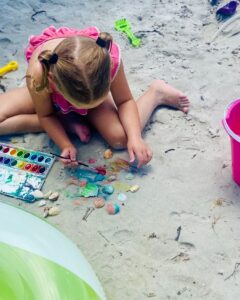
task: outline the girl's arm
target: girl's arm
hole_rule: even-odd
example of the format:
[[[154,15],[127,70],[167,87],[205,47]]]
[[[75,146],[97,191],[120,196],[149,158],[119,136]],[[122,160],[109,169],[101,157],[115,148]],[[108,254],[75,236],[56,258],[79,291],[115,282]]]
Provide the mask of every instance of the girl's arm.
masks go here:
[[[60,122],[57,117],[53,107],[49,92],[45,90],[37,93],[32,86],[30,78],[27,78],[27,86],[31,95],[34,106],[39,119],[40,124],[50,137],[57,145],[62,151],[62,155],[68,157],[72,160],[76,160],[76,150],[67,135],[65,130]],[[71,162],[67,160],[63,163],[68,164]],[[34,76],[35,81],[39,79]]]
[[[124,72],[123,64],[121,61],[120,67],[116,76],[114,80],[111,85],[111,92],[119,113],[119,117],[127,135],[128,141],[128,149],[130,157],[130,162],[134,161],[136,155],[138,159],[139,163],[138,165],[140,166],[150,161],[152,156],[151,151],[147,146],[143,140],[141,134],[141,128],[138,110],[135,100],[134,100],[131,92]]]

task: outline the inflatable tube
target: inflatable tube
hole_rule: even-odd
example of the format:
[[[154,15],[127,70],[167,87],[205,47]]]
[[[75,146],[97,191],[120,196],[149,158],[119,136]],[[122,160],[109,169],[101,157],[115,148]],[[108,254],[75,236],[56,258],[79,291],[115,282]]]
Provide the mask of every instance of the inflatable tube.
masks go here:
[[[55,228],[45,221],[19,208],[9,205],[0,202],[0,299],[3,300],[86,300],[107,300],[102,288],[92,269],[80,251],[74,244]]]

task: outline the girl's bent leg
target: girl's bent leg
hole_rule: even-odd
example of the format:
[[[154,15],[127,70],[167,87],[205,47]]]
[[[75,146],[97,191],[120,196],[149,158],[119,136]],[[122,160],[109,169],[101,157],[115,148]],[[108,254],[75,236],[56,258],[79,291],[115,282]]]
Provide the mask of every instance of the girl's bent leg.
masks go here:
[[[127,137],[119,118],[118,113],[111,96],[108,97],[102,104],[97,107],[88,111],[88,118],[90,122],[97,130],[112,148],[117,149],[121,149],[126,148],[127,142]]]
[[[14,89],[4,93],[0,94],[0,135],[16,133],[35,132],[42,132],[43,130],[40,124],[37,116],[35,112],[30,93],[26,86],[21,88]]]

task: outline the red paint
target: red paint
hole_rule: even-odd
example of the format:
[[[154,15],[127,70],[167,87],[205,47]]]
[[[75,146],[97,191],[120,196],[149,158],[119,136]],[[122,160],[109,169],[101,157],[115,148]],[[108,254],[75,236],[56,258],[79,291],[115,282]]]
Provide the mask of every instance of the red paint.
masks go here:
[[[9,147],[5,147],[7,148],[4,148],[3,152],[6,153],[9,151]]]
[[[24,168],[25,170],[29,170],[32,166],[32,164],[26,164]]]
[[[32,172],[37,172],[39,168],[39,166],[37,165],[33,165],[31,169]]]
[[[98,166],[100,167],[96,167],[95,169],[98,173],[102,175],[106,175],[106,169],[104,167]]]

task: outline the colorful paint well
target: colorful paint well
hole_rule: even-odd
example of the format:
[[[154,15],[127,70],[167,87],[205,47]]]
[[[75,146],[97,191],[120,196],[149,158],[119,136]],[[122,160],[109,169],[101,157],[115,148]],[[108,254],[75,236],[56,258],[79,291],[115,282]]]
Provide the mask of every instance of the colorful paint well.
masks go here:
[[[35,200],[30,197],[31,191],[37,189],[41,189],[46,177],[52,166],[56,157],[47,153],[36,151],[28,150],[23,148],[19,148],[12,145],[0,144],[0,193],[7,194],[7,195],[22,199],[29,202],[33,202]]]

